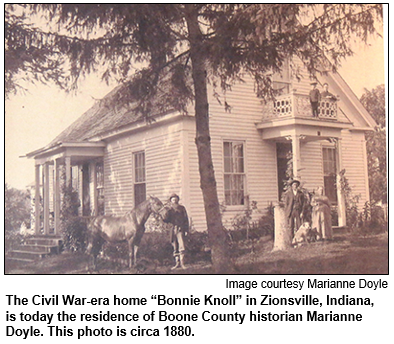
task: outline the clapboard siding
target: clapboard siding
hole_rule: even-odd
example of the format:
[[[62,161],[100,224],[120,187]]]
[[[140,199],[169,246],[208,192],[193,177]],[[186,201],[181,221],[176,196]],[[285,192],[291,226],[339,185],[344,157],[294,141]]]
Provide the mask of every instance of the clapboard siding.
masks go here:
[[[173,192],[180,192],[180,186],[182,163],[182,156],[180,148],[180,137],[181,127],[178,123],[166,126],[152,129],[146,132],[142,132],[109,142],[106,151],[104,159],[105,193],[105,207],[107,214],[121,215],[128,211],[134,207],[133,167],[133,153],[141,151],[145,151],[146,177],[146,189],[147,195],[153,195],[163,200],[167,198]]]
[[[346,170],[345,175],[349,182],[354,196],[360,196],[359,205],[360,210],[369,197],[367,174],[367,164],[365,146],[365,140],[364,133],[358,132],[342,131],[342,158],[342,168]],[[334,146],[324,141],[322,142],[310,142],[303,145],[301,149],[302,165],[302,180],[306,188],[311,191],[324,184],[322,158],[322,147]]]
[[[301,174],[303,186],[311,192],[316,189],[320,186],[324,186],[323,170],[322,155],[322,145],[320,141],[315,141],[313,142],[308,142],[301,145]]]
[[[277,202],[277,182],[276,143],[267,141],[263,141],[254,125],[261,120],[261,103],[254,93],[253,82],[247,82],[234,86],[231,92],[227,93],[225,99],[231,107],[231,113],[225,112],[222,106],[213,98],[210,103],[210,123],[212,152],[219,199],[220,204],[224,202],[223,140],[241,141],[245,142],[245,151],[246,193],[250,201],[256,201],[260,210],[264,210],[270,202]],[[356,140],[351,132],[343,141],[343,148],[346,153],[342,158],[344,162],[344,168],[348,168],[347,176],[353,185],[354,191],[361,195],[360,204],[365,202],[367,190],[365,174],[366,161],[360,136]],[[322,156],[322,146],[329,145],[328,141],[314,141],[301,144],[301,173],[303,185],[311,191],[324,184]],[[189,141],[190,200],[191,211],[193,222],[199,230],[205,229],[206,225],[199,179],[197,154],[194,142],[194,136],[190,136]],[[310,81],[308,73],[301,71],[302,81],[293,82],[293,87],[297,88],[297,93],[308,94],[310,89]],[[235,215],[242,213],[244,207],[232,207],[228,206],[223,216],[223,225],[228,226]],[[341,121],[349,122],[345,115],[339,115]],[[357,155],[356,160],[351,157]]]
[[[357,132],[343,131],[342,138],[342,155],[343,167],[346,171],[345,176],[348,180],[354,196],[360,196],[358,205],[361,210],[365,202],[369,199],[369,195],[367,175],[367,164],[365,144],[365,136],[363,132]]]
[[[246,193],[250,201],[256,201],[260,210],[264,211],[270,202],[277,202],[276,161],[276,147],[274,143],[264,142],[255,126],[257,122],[261,121],[262,115],[261,101],[255,95],[252,82],[235,85],[230,93],[226,94],[226,100],[232,108],[230,113],[224,111],[224,107],[212,98],[210,102],[210,119],[211,145],[219,202],[224,205],[224,178],[223,155],[223,141],[228,140],[240,141],[244,142],[244,150],[246,181]],[[197,151],[194,141],[194,136],[189,135],[189,168],[190,202],[191,208],[190,213],[197,230],[207,229],[200,185]],[[233,217],[243,212],[244,206],[227,206],[223,216],[223,222],[225,226],[229,226]]]
[[[173,192],[179,193],[195,229],[199,231],[206,230],[206,219],[201,188],[197,150],[195,143],[195,123],[193,117],[185,117],[173,122],[109,142],[104,159],[105,177],[105,192],[106,212],[110,214],[121,214],[133,207],[133,165],[132,152],[145,150],[147,194],[152,194],[164,200]],[[223,105],[219,104],[210,91],[210,121],[211,145],[219,202],[224,205],[224,186],[223,141],[244,141],[244,152],[246,187],[246,195],[250,201],[256,201],[259,209],[262,213],[270,203],[278,201],[276,142],[262,139],[261,134],[256,128],[256,123],[260,122],[263,116],[261,100],[255,96],[253,80],[244,77],[245,82],[233,86],[232,90],[221,97],[222,102],[226,101],[231,107],[231,112],[226,112]],[[366,159],[363,134],[355,132],[345,132],[342,141],[342,162],[354,193],[361,195],[360,204],[364,203],[367,198],[368,189],[365,170]],[[322,145],[328,145],[328,141],[301,142],[301,175],[304,186],[311,191],[323,185]],[[309,74],[301,68],[300,72],[301,80],[293,79],[292,86],[299,94],[309,94],[310,86]],[[245,206],[227,206],[223,216],[223,224],[230,229],[232,218],[244,211]],[[347,118],[356,116],[343,113],[339,115],[339,120],[349,122]],[[344,107],[347,112],[351,110]]]
[[[292,71],[292,75],[291,79],[292,85],[291,85],[294,91],[298,94],[303,94],[308,95],[311,89],[311,88],[310,84],[312,80],[311,79],[309,73],[305,67],[304,67],[303,63],[298,57],[294,57],[292,62],[294,67],[294,70]]]

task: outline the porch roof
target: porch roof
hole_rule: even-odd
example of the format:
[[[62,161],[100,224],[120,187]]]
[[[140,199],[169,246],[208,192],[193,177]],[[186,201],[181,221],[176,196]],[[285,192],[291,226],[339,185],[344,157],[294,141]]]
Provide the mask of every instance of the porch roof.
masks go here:
[[[68,142],[60,143],[50,146],[42,148],[27,154],[26,157],[29,158],[35,158],[38,163],[43,163],[48,161],[52,161],[57,158],[72,157],[77,160],[81,159],[100,157],[104,155],[104,149],[106,145],[105,143],[100,141],[101,142]]]
[[[285,138],[290,135],[303,135],[308,137],[321,139],[327,137],[341,137],[341,129],[352,129],[353,127],[352,123],[333,121],[329,121],[311,118],[296,118],[292,117],[290,118],[283,118],[274,120],[255,123],[257,129],[261,131],[262,139],[268,140],[271,139],[278,139]]]

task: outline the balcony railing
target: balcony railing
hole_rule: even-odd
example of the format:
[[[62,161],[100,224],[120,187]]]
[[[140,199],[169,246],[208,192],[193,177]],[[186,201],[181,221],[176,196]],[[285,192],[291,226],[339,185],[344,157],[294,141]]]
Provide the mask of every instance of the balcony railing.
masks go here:
[[[287,94],[278,96],[273,102],[266,103],[263,108],[263,120],[268,120],[282,118],[313,118],[311,105],[308,95],[303,95],[292,93],[294,94]],[[337,120],[337,100],[323,98],[319,104],[319,118],[329,120]]]

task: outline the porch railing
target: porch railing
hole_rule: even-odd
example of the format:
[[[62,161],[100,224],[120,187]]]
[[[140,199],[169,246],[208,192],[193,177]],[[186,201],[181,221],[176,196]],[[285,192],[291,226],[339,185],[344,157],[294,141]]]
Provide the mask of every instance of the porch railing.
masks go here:
[[[274,101],[266,103],[263,107],[263,120],[268,120],[282,118],[312,118],[312,111],[309,96],[292,93],[291,94],[279,95]],[[319,119],[337,120],[337,100],[323,98],[319,104]]]

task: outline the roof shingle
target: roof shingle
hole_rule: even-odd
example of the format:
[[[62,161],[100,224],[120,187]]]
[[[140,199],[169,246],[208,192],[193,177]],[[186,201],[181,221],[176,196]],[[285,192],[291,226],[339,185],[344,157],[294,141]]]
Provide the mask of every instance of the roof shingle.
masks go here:
[[[88,110],[67,128],[62,132],[49,144],[48,148],[60,143],[71,142],[78,142],[87,141],[92,138],[104,133],[135,122],[142,119],[143,115],[125,107],[119,108],[108,104],[113,104],[113,98],[122,86],[119,86],[106,95],[103,99],[98,101]]]

